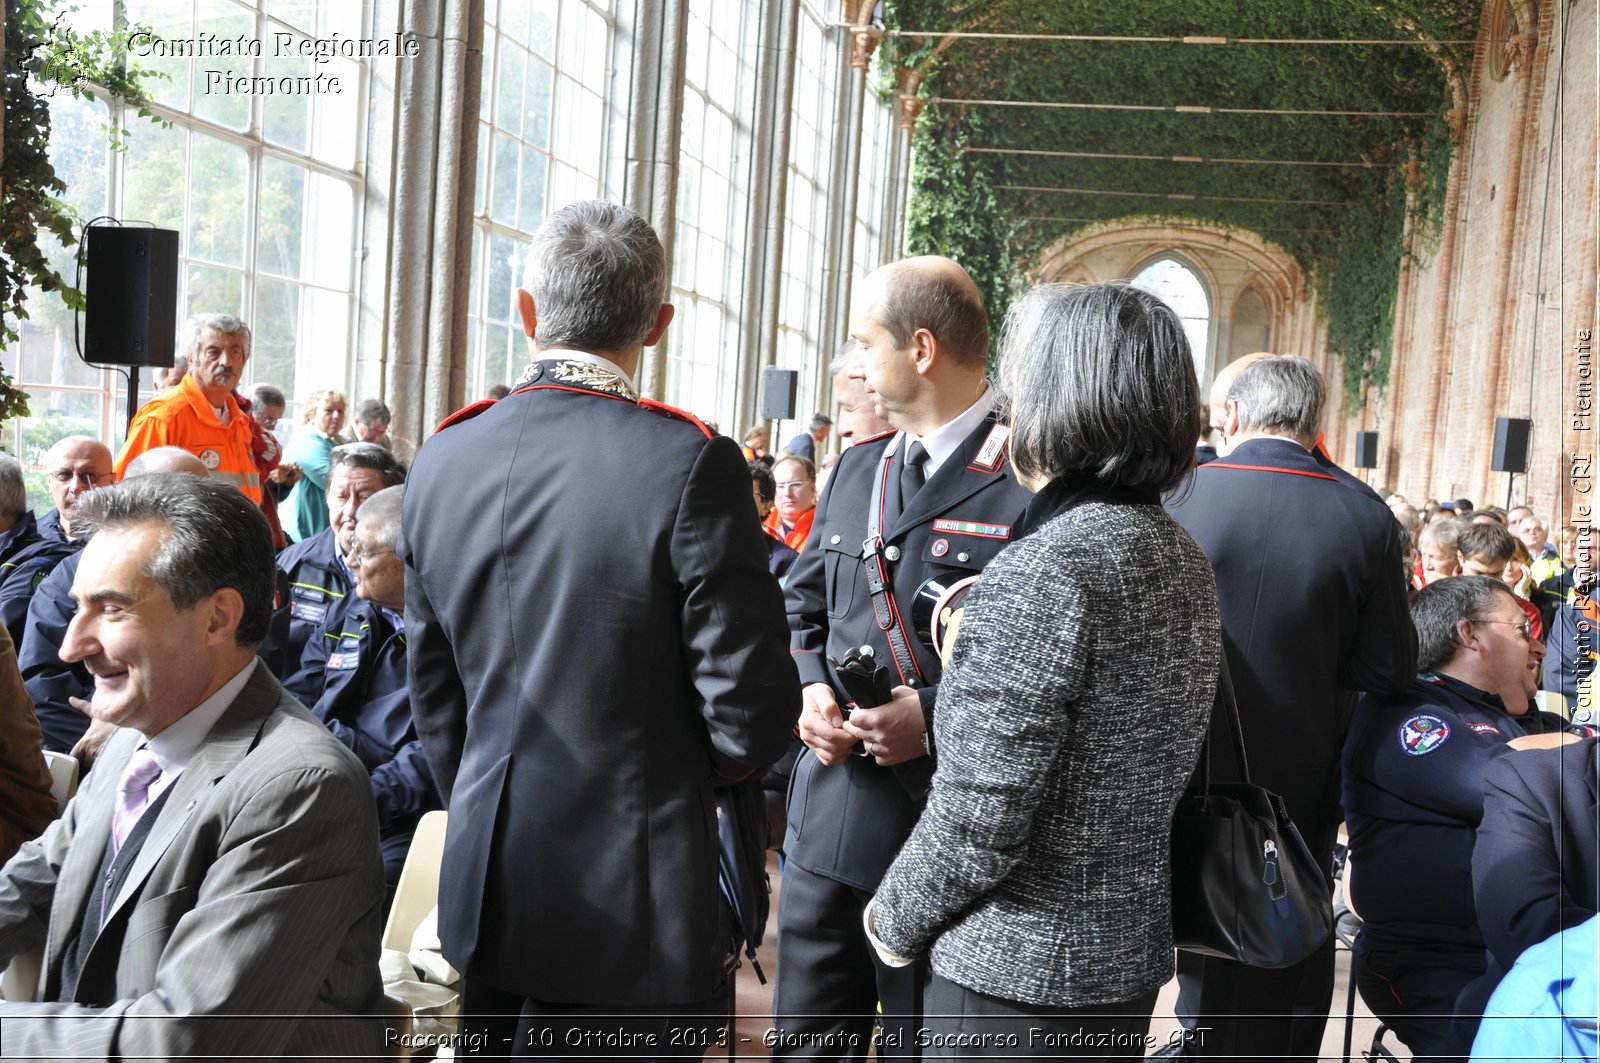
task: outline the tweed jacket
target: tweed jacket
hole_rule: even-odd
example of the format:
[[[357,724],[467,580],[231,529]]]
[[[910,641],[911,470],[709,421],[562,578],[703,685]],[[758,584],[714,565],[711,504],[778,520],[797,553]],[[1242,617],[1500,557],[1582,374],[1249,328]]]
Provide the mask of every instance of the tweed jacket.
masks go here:
[[[85,958],[73,1003],[0,1003],[0,1058],[175,1059],[366,1058],[381,1052],[382,1031],[378,944],[384,888],[374,805],[366,770],[315,717],[289,697],[263,666],[259,666],[170,789],[121,889],[109,901],[104,925]],[[60,985],[64,952],[76,938],[111,830],[117,786],[141,739],[133,730],[115,734],[60,819],[0,870],[0,965],[43,942],[46,997]]]
[[[1072,1008],[1132,1000],[1164,984],[1173,971],[1169,851],[1171,815],[1195,764],[1212,707],[1221,646],[1215,582],[1204,555],[1193,539],[1162,510],[1156,498],[1058,479],[1029,504],[1024,535],[992,560],[971,591],[941,691],[940,755],[927,808],[875,894],[875,932],[890,949],[909,957],[930,948],[937,973],[969,989],[1026,1004]]]

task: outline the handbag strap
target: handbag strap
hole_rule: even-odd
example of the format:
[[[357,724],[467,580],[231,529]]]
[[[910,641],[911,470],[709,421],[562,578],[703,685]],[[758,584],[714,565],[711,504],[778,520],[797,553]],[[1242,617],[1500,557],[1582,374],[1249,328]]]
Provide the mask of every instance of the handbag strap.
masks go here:
[[[1226,650],[1220,654],[1214,705],[1212,712],[1212,719],[1220,717],[1225,723],[1231,740],[1238,768],[1240,781],[1246,783],[1250,781],[1248,764],[1237,707],[1237,702],[1229,668]],[[1198,769],[1196,780],[1199,786],[1190,788],[1204,792],[1209,791],[1211,742],[1212,732],[1208,731]]]

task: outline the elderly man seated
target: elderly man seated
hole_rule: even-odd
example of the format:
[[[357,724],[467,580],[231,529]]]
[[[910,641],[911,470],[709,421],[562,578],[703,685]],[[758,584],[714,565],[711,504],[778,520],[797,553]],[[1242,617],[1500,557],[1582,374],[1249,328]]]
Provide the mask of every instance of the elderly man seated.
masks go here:
[[[405,623],[405,566],[394,553],[400,530],[403,485],[379,491],[359,507],[348,560],[354,573],[356,603],[333,618],[308,642],[298,670],[285,683],[286,688],[313,711],[368,769],[378,810],[387,884],[395,886],[418,822],[426,811],[442,807],[412,719],[406,657]]]
[[[90,536],[71,591],[78,607],[61,653],[85,662],[97,680],[91,712],[119,729],[63,816],[0,869],[0,962],[44,944],[44,987],[40,1003],[0,1002],[0,1023],[7,1055],[103,1059],[369,1057],[380,1052],[382,996],[377,964],[383,890],[376,818],[365,769],[255,659],[271,614],[274,583],[270,531],[256,504],[230,485],[185,475],[160,473],[87,495],[78,509]]]
[[[1366,694],[1355,715],[1343,751],[1343,801],[1350,833],[1349,887],[1352,906],[1364,920],[1354,946],[1354,977],[1366,1004],[1419,1056],[1455,1058],[1466,1054],[1450,1018],[1458,992],[1485,970],[1485,944],[1473,906],[1471,864],[1475,831],[1482,816],[1484,767],[1509,749],[1561,742],[1564,721],[1533,709],[1537,670],[1545,647],[1530,635],[1528,618],[1504,583],[1488,576],[1458,576],[1435,581],[1418,592],[1411,610],[1419,641],[1418,677],[1405,694]]]
[[[288,584],[288,600],[280,611],[288,615],[275,617],[275,635],[282,631],[284,642],[264,655],[282,678],[296,670],[308,641],[322,628],[335,626],[349,605],[354,576],[347,561],[353,542],[357,508],[373,495],[404,480],[406,471],[392,453],[372,443],[348,443],[334,448],[330,455],[326,493],[329,527],[279,553],[277,564]]]

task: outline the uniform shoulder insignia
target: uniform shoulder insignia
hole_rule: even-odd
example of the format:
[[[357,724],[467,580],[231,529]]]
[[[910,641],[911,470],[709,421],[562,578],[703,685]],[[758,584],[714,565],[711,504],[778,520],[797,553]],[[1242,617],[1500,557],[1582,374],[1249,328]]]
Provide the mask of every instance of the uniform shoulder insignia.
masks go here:
[[[473,418],[496,404],[494,399],[484,399],[473,403],[457,411],[441,421],[435,430],[436,433]]]
[[[686,421],[696,426],[709,439],[716,434],[703,422],[693,414],[682,409],[651,399],[642,397],[637,400],[639,406],[670,418]]]
[[[882,432],[857,440],[852,441],[852,445],[858,445],[866,443],[878,441],[894,434],[897,430],[892,428]]]

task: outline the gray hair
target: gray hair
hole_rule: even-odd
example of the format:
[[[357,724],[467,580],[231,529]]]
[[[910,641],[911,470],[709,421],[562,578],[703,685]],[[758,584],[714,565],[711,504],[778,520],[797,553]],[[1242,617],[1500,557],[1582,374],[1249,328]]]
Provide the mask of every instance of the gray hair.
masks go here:
[[[252,387],[252,413],[259,418],[270,406],[278,406],[283,407],[287,405],[286,397],[280,388],[268,383],[258,383]]]
[[[162,588],[177,609],[185,610],[225,587],[239,592],[245,605],[234,639],[239,646],[256,646],[265,638],[272,613],[276,583],[272,534],[260,509],[235,487],[182,473],[156,473],[85,493],[78,501],[74,529],[85,528],[85,538],[99,532],[159,523],[168,533],[152,558],[146,575]]]
[[[1515,601],[1513,593],[1499,580],[1483,576],[1455,576],[1441,579],[1422,588],[1417,594],[1411,606],[1411,616],[1418,635],[1418,671],[1431,671],[1446,663],[1462,645],[1457,626],[1462,619],[1481,624],[1490,620],[1496,595],[1503,595]]]
[[[1269,432],[1288,435],[1305,442],[1313,441],[1320,432],[1327,390],[1320,373],[1307,359],[1293,354],[1271,356],[1254,362],[1242,371],[1229,388],[1226,398],[1236,404],[1241,430],[1248,432]]]
[[[809,431],[813,433],[822,428],[831,426],[833,424],[832,419],[825,414],[820,412],[816,412],[811,417],[809,423]]]
[[[857,345],[854,339],[848,339],[842,344],[829,364],[828,371],[830,376],[836,375],[844,371],[849,365]]]
[[[1467,527],[1467,523],[1457,518],[1447,517],[1438,517],[1424,525],[1418,537],[1418,550],[1437,545],[1453,552],[1458,548],[1458,542],[1462,532]]]
[[[592,351],[623,351],[638,347],[648,335],[667,296],[667,263],[664,249],[654,230],[634,210],[598,199],[567,206],[549,216],[534,236],[527,260],[524,287],[534,300],[537,316],[535,343],[539,348],[566,347]]]
[[[1201,424],[1199,388],[1189,345],[1178,316],[1160,299],[1123,282],[1088,285],[1049,284],[1032,290],[1014,305],[1007,318],[1000,362],[1000,391],[1010,406],[1012,461],[1024,475],[1049,479],[1071,474],[1088,475],[1117,486],[1170,490],[1184,481],[1194,466],[1194,446]]]
[[[9,454],[0,453],[0,516],[13,521],[22,516],[27,510],[26,486],[22,466],[16,458]]]
[[[400,534],[404,485],[396,485],[377,492],[360,505],[356,513],[357,525],[370,526],[379,546],[385,550],[393,552]]]
[[[386,425],[392,421],[391,411],[382,401],[374,398],[369,398],[362,401],[356,405],[354,412],[354,419],[365,425],[370,425],[380,422]]]
[[[329,472],[336,468],[343,467],[370,469],[379,472],[386,488],[402,484],[405,479],[405,468],[390,451],[376,444],[363,442],[353,442],[340,445],[331,451],[329,461]]]
[[[242,335],[244,356],[249,358],[252,348],[252,332],[244,321],[234,316],[223,314],[206,314],[193,316],[185,323],[184,340],[180,355],[193,365],[199,345],[199,338],[204,331],[213,330],[225,335]]]

